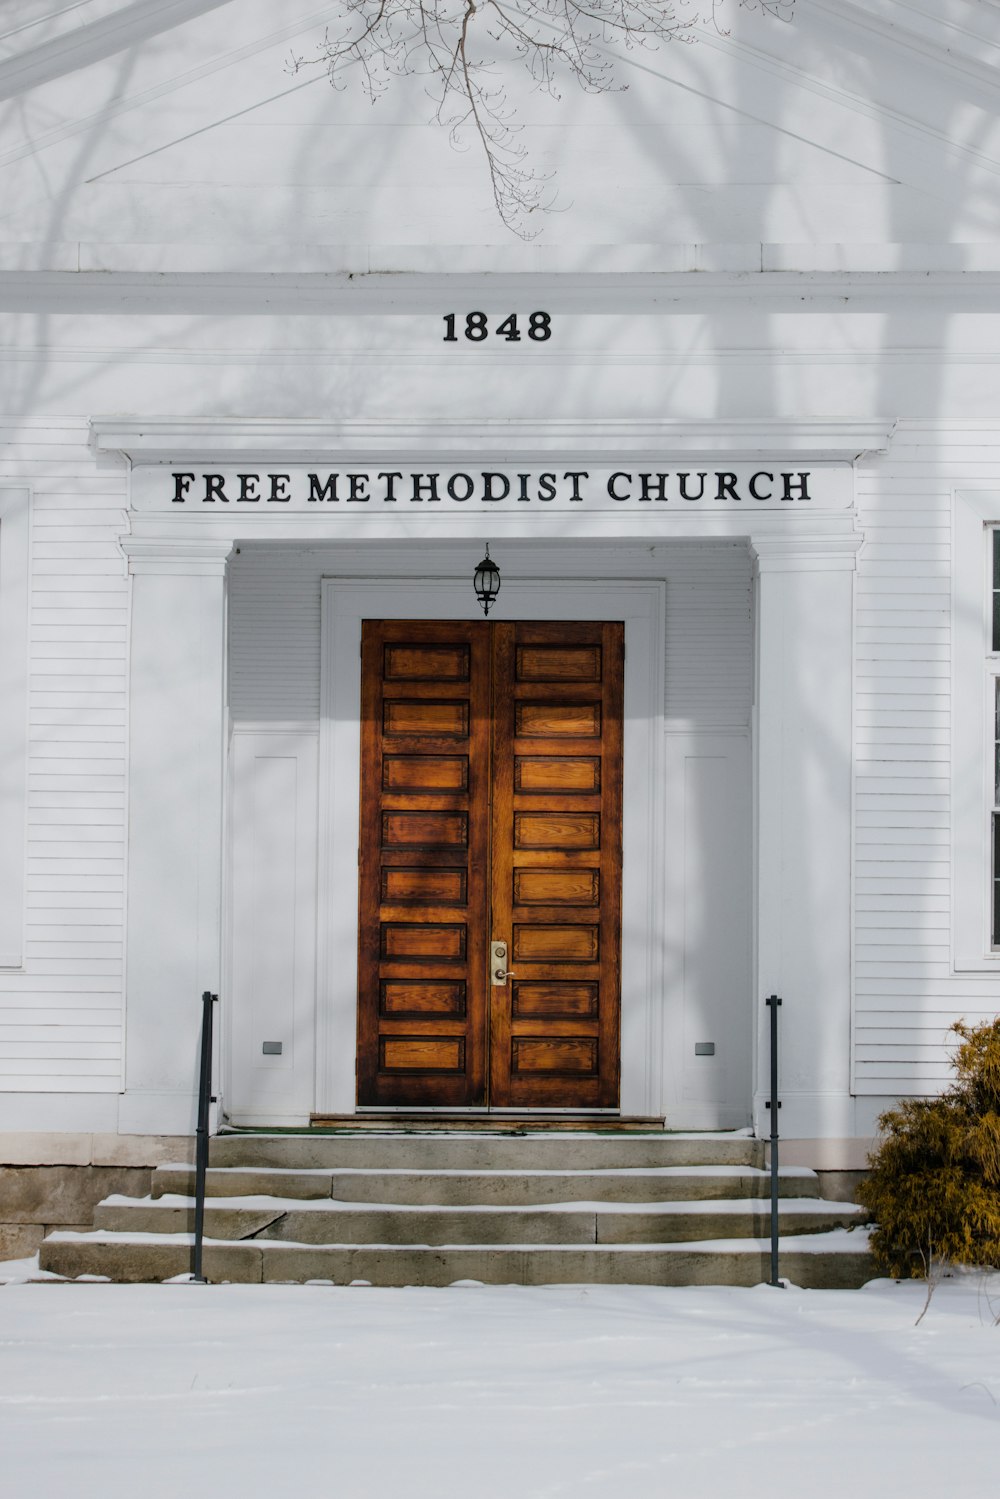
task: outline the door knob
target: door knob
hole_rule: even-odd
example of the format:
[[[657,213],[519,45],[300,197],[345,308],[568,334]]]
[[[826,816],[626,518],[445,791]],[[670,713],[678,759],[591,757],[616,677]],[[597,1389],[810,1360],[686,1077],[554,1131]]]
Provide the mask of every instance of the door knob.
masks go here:
[[[504,986],[508,979],[517,975],[506,967],[508,952],[507,943],[502,941],[492,941],[490,945],[490,965],[491,983],[495,986]]]

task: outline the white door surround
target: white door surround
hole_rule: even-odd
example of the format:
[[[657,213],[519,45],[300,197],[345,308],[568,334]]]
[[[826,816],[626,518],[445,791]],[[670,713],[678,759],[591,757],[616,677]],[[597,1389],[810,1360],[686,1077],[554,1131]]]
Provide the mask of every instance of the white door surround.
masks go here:
[[[501,619],[624,620],[626,638],[624,764],[621,1112],[635,1114],[654,1112],[662,1093],[660,1076],[663,964],[661,919],[664,859],[663,788],[663,697],[664,585],[655,581],[542,580],[505,582],[492,617]],[[323,580],[319,828],[319,910],[328,916],[320,925],[317,996],[317,1111],[348,1114],[354,1110],[357,995],[357,868],[360,760],[360,627],[363,618],[467,619],[474,608],[469,581],[451,578],[392,581],[351,578]]]

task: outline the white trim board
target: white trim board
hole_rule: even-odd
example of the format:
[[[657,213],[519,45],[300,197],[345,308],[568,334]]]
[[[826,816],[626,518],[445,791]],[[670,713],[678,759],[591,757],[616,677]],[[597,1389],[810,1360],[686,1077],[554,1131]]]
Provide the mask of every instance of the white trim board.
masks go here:
[[[28,719],[28,644],[30,532],[30,493],[24,488],[0,489],[0,969],[20,969],[24,953],[24,908],[27,852],[26,845]]]
[[[339,464],[369,458],[379,464],[406,456],[418,465],[431,461],[431,455],[486,462],[523,463],[531,456],[581,459],[586,455],[639,465],[647,454],[662,467],[671,458],[799,458],[813,462],[853,462],[862,454],[885,454],[889,449],[895,424],[890,418],[788,417],[650,419],[642,418],[431,418],[416,416],[376,420],[270,419],[204,417],[94,418],[89,425],[96,452],[123,454],[133,466],[226,461],[328,463],[335,453]]]
[[[662,1106],[662,1002],[664,969],[661,922],[665,844],[662,761],[663,757],[665,586],[662,582],[595,581],[580,579],[505,582],[494,619],[620,619],[625,621],[623,896],[621,1112],[658,1113]],[[468,581],[430,578],[415,581],[327,578],[322,583],[322,655],[321,659],[319,911],[328,913],[320,928],[318,951],[316,1108],[322,1112],[353,1112],[355,1105],[358,916],[357,911],[357,859],[359,840],[361,625],[364,618],[467,619],[471,614]]]
[[[989,670],[991,561],[986,535],[991,524],[1000,523],[1000,491],[963,489],[954,493],[952,551],[952,740],[951,773],[952,836],[952,966],[955,971],[999,972],[1000,953],[990,953],[990,856],[988,832],[989,782],[993,755],[991,706],[986,703],[987,680],[993,673]]]

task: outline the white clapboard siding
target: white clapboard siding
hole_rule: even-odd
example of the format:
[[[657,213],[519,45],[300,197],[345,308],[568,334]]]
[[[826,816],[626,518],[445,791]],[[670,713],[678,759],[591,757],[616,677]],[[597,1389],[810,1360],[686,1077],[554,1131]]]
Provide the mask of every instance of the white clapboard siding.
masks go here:
[[[118,545],[126,499],[124,475],[111,471],[95,475],[85,421],[63,425],[0,427],[0,483],[21,482],[32,491],[32,564],[30,617],[27,875],[24,972],[0,971],[0,1091],[117,1092],[122,1085],[123,927],[126,825],[126,697],[129,593]]]
[[[345,566],[336,549],[286,547],[246,544],[232,563],[230,607],[230,704],[234,723],[316,722],[319,715],[320,673],[320,581]],[[662,549],[643,575],[666,579],[666,725],[682,729],[748,726],[752,688],[752,619],[750,558],[745,545],[711,544]]]
[[[234,722],[252,721],[273,722],[305,721],[318,723],[320,694],[320,597],[322,577],[335,569],[334,554],[314,550],[256,544],[243,546],[231,565],[230,624],[230,707]]]
[[[858,565],[855,620],[855,973],[854,1072],[856,1092],[871,1095],[935,1093],[950,1080],[951,1026],[955,1020],[992,1018],[1000,1007],[1000,976],[954,973],[951,961],[951,735],[951,498],[954,488],[995,477],[1000,456],[1000,432],[901,422],[888,457],[858,473],[857,502],[865,543]]]
[[[749,726],[752,689],[752,604],[750,559],[745,549],[705,549],[689,559],[681,555],[666,577],[666,681],[665,714],[668,726],[679,723],[695,728]]]

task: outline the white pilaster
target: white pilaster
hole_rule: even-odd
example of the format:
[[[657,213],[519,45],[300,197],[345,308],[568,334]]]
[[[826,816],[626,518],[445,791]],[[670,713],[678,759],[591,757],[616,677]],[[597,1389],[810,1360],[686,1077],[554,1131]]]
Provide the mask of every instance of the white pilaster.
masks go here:
[[[844,1136],[853,1133],[850,1084],[852,961],[852,768],[853,574],[861,536],[846,531],[826,538],[753,538],[757,591],[756,732],[756,944],[757,1062],[754,1114],[757,1133],[768,1134],[769,1059],[767,994],[780,994],[780,1133],[799,1137]]]
[[[123,1133],[184,1133],[194,1131],[202,990],[218,991],[220,975],[224,735],[225,573],[229,542],[151,543],[132,538],[122,542],[132,576],[129,778],[130,827],[128,856],[125,1092],[120,1104],[119,1127]]]

